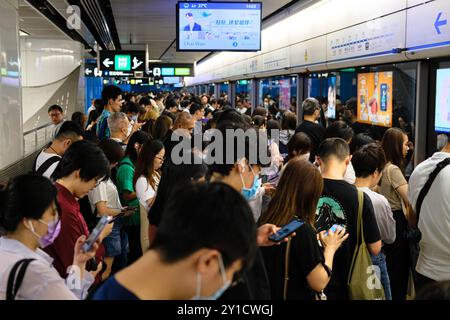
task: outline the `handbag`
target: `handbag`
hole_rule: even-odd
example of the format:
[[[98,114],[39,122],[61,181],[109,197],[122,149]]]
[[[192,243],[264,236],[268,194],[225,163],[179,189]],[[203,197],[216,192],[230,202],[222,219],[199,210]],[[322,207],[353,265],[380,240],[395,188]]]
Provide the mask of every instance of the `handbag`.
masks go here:
[[[357,243],[350,268],[348,279],[348,292],[351,300],[385,300],[384,290],[380,280],[376,273],[371,273],[373,263],[364,239],[363,221],[362,210],[363,212],[364,193],[358,189],[358,205],[357,228]],[[371,284],[375,281],[375,285]]]

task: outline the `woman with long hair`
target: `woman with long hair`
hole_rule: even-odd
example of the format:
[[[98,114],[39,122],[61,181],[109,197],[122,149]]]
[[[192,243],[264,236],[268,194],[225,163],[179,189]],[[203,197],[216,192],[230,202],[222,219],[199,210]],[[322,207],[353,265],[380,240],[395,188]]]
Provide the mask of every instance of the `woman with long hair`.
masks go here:
[[[133,182],[136,191],[136,195],[139,200],[140,206],[140,236],[142,251],[145,252],[149,247],[149,235],[148,230],[149,226],[148,217],[148,212],[155,199],[157,190],[161,177],[160,171],[165,159],[165,151],[164,146],[160,140],[151,140],[144,144],[136,162],[136,169],[134,175]]]
[[[408,136],[401,130],[397,128],[389,128],[384,135],[381,144],[386,156],[387,164],[382,173],[379,192],[386,197],[391,207],[396,224],[396,239],[393,244],[385,245],[386,260],[389,276],[391,280],[392,300],[405,300],[407,295],[408,279],[411,267],[408,241],[406,234],[409,220],[412,225],[414,219],[409,201],[407,196],[408,190],[408,184],[404,176],[405,160],[408,150]]]
[[[118,167],[117,172],[116,184],[120,197],[121,203],[123,206],[134,207],[136,212],[132,215],[123,219],[125,230],[128,236],[129,242],[129,247],[128,262],[131,263],[137,260],[142,254],[140,242],[140,214],[139,201],[136,195],[135,189],[133,181],[137,159],[142,148],[145,143],[150,140],[150,136],[146,132],[140,131],[136,131],[130,138],[125,152],[125,156],[121,161]]]
[[[299,159],[292,159],[287,165],[284,173],[281,178],[274,196],[269,204],[268,209],[260,220],[260,224],[268,223],[283,226],[295,219],[299,219],[305,223],[296,231],[297,235],[291,239],[289,243],[271,247],[262,248],[265,262],[270,282],[273,299],[298,299],[302,300],[314,298],[314,293],[322,292],[329,282],[333,265],[333,259],[336,251],[348,236],[342,228],[336,232],[320,232],[319,236],[323,249],[319,246],[317,239],[317,233],[314,226],[318,201],[322,193],[323,181],[321,174],[314,165],[305,160]],[[285,277],[289,277],[289,281],[284,282]],[[288,260],[288,267],[284,264]],[[284,274],[287,269],[289,274]]]

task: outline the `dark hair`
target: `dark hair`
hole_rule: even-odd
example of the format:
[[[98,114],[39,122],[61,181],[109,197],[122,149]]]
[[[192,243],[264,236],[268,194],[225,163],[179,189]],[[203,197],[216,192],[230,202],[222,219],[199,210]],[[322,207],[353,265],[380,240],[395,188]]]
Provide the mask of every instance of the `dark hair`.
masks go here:
[[[110,99],[116,100],[118,96],[122,94],[122,90],[118,87],[114,85],[107,85],[109,86],[105,86],[102,91],[102,98],[104,106],[106,106],[108,103]]]
[[[84,129],[85,125],[84,113],[80,112],[74,112],[71,117],[71,121],[77,124],[82,129]]]
[[[126,113],[139,113],[140,109],[139,105],[136,103],[130,101],[125,104],[124,111]]]
[[[336,157],[338,160],[343,161],[349,156],[349,147],[346,141],[341,138],[328,138],[323,141],[319,146],[318,155],[323,161],[327,161],[328,158],[332,156]]]
[[[384,134],[382,139],[381,144],[386,156],[386,160],[399,167],[403,172],[405,160],[403,156],[403,138],[405,134],[401,129],[397,128],[389,128]]]
[[[425,286],[418,292],[416,297],[415,300],[450,300],[450,281],[448,280],[446,281],[436,282],[430,283]]]
[[[296,159],[289,161],[284,172],[281,177],[274,195],[270,202],[267,210],[261,219],[261,224],[270,223],[280,226],[286,225],[297,216],[314,227],[317,203],[322,193],[323,187],[323,179],[318,169],[312,164],[306,160]]]
[[[165,106],[167,110],[174,107],[178,108],[178,106],[177,102],[175,98],[170,98],[172,99],[167,99],[165,105]]]
[[[122,158],[123,158],[124,154],[124,152],[121,145],[116,141],[111,139],[104,139],[98,144],[99,148],[103,151],[110,164],[119,163]]]
[[[256,228],[251,210],[244,198],[232,188],[222,183],[205,184],[199,183],[188,187],[178,189],[165,209],[154,240],[150,247],[151,250],[157,250],[161,255],[162,261],[169,263],[178,261],[203,248],[216,249],[221,253],[225,267],[227,267],[237,260],[243,259],[243,269],[251,265],[256,251]]]
[[[16,230],[20,222],[23,218],[36,219],[40,219],[46,210],[50,207],[53,202],[57,203],[57,189],[49,179],[43,176],[33,175],[23,175],[13,178],[0,192],[0,226],[8,232],[12,232]]]
[[[254,116],[253,115],[252,121],[253,127],[257,128],[257,129],[261,128],[261,127],[266,125],[266,121],[265,117],[258,115]]]
[[[150,101],[149,97],[142,97],[139,102],[139,105],[144,106],[151,105],[151,101]]]
[[[193,114],[194,116],[195,112],[200,111],[204,109],[203,105],[198,103],[193,103],[190,108],[189,111],[192,116]]]
[[[304,100],[302,104],[303,115],[310,116],[308,115],[313,115],[317,110],[321,110],[323,108],[321,108],[318,100],[314,98],[308,98]]]
[[[76,123],[72,121],[65,121],[61,126],[55,138],[55,139],[59,140],[70,139],[73,141],[77,140],[79,137],[83,136],[83,131],[81,127]]]
[[[287,111],[283,114],[281,122],[281,129],[284,130],[295,130],[297,126],[297,119],[296,115],[293,112]]]
[[[216,128],[221,132],[223,139],[221,154],[224,156],[223,162],[217,161],[208,166],[211,173],[217,173],[223,176],[229,175],[237,161],[245,157],[248,161],[248,165],[258,165],[262,167],[266,167],[270,165],[270,158],[271,156],[268,141],[267,133],[245,126],[240,126],[230,122],[222,122]],[[234,130],[234,136],[228,134],[226,133],[230,130]],[[233,151],[230,152],[229,147],[233,146]],[[256,141],[250,138],[256,138]]]
[[[227,110],[222,110],[218,116],[217,121],[217,126],[219,126],[222,124],[227,124],[231,126],[235,126],[236,128],[240,127],[238,128],[246,129],[251,127],[246,121],[241,113],[235,109],[225,109]]]
[[[95,122],[98,118],[100,115],[100,114],[96,109],[94,110],[93,110],[89,113],[88,122],[89,123]]]
[[[208,168],[201,158],[197,156],[190,150],[188,152],[189,162],[178,164],[174,164],[169,157],[167,159],[164,164],[162,169],[161,180],[158,186],[158,191],[154,203],[150,209],[148,216],[149,222],[153,225],[159,225],[165,207],[172,201],[171,194],[174,189],[178,186],[189,186],[190,183],[198,180],[206,176]]]
[[[354,134],[353,130],[348,124],[343,121],[336,121],[326,128],[325,137],[325,139],[330,138],[341,138],[347,142],[351,142],[352,139]]]
[[[125,153],[125,156],[128,156],[133,164],[135,164],[137,160],[138,155],[134,145],[137,143],[143,145],[148,141],[150,140],[150,135],[147,133],[141,130],[142,131],[136,131],[136,132],[132,134],[127,145]]]
[[[351,111],[354,116],[357,116],[357,98],[353,97],[349,99],[348,99],[345,104],[345,108],[350,111]]]
[[[171,117],[164,115],[160,115],[155,122],[152,127],[152,137],[159,140],[163,141],[166,137],[170,130],[171,125],[172,127],[173,121]]]
[[[365,145],[376,142],[375,141],[374,139],[373,139],[368,135],[364,133],[360,133],[356,135],[355,135],[350,144],[350,150],[351,154],[353,154],[358,150]]]
[[[365,178],[373,174],[377,169],[380,174],[382,172],[386,164],[386,160],[385,155],[383,150],[380,146],[375,143],[373,143],[364,146],[354,153],[352,157],[352,164],[355,171],[356,177],[360,177]]]
[[[56,105],[53,105],[48,108],[48,112],[46,113],[49,113],[54,110],[58,111],[62,113],[63,113],[63,110],[61,106],[54,104]]]
[[[102,99],[95,99],[93,104],[95,108],[95,109],[98,113],[100,115],[103,111],[104,108],[103,101]]]
[[[261,116],[266,117],[268,116],[268,111],[263,107],[256,107],[254,111],[253,112],[252,116],[254,117],[255,116],[259,116],[257,115]]]
[[[294,158],[296,155],[301,154],[305,154],[312,151],[312,142],[308,135],[302,132],[300,132],[291,137],[287,144],[288,154],[288,160]],[[296,154],[293,153],[295,152]]]
[[[61,159],[52,175],[52,179],[55,181],[58,179],[66,177],[70,175],[76,170],[80,170],[80,178],[84,181],[89,181],[95,178],[108,178],[110,175],[109,162],[104,153],[98,146],[89,141],[82,140],[72,143]]]
[[[145,177],[154,190],[156,190],[155,181],[153,176],[155,172],[154,167],[154,160],[157,154],[163,150],[164,146],[161,141],[157,140],[148,140],[143,146],[139,154],[136,162],[136,166],[133,179],[133,185],[135,185],[137,180],[141,175],[145,176]]]

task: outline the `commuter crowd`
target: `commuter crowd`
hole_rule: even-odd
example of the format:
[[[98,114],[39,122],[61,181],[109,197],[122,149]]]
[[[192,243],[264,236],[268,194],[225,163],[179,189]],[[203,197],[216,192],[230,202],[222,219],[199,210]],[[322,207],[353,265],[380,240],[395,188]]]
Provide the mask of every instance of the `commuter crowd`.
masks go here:
[[[117,86],[105,86],[99,99],[94,99],[86,114],[77,111],[67,120],[61,106],[53,105],[47,110],[53,125],[52,141],[37,154],[30,173],[13,178],[2,186],[0,193],[0,299],[181,300],[193,299],[250,300],[449,299],[450,295],[450,168],[450,143],[446,144],[431,157],[415,167],[411,123],[383,129],[356,122],[357,102],[355,98],[338,104],[336,120],[324,117],[326,103],[316,98],[307,98],[299,108],[300,116],[294,109],[282,110],[270,96],[264,98],[261,105],[253,108],[244,96],[230,103],[226,94],[216,97],[193,95],[187,92],[167,92],[140,94],[124,92]],[[269,240],[295,219],[299,227],[278,241]],[[209,161],[217,154],[226,155],[226,161]],[[88,247],[90,234],[97,234],[97,240]],[[109,222],[101,229],[95,227],[105,219]],[[218,144],[218,133],[225,139]],[[231,129],[236,135],[226,135]],[[257,140],[248,138],[250,132]]]

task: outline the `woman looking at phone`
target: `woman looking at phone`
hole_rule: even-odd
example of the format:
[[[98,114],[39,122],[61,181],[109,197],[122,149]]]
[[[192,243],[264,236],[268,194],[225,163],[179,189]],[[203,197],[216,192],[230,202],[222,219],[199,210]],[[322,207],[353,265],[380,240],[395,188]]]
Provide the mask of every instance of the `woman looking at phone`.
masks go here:
[[[148,211],[155,201],[156,193],[161,177],[160,170],[165,159],[165,151],[163,143],[158,140],[152,140],[144,144],[136,162],[136,169],[134,174],[133,183],[135,185],[136,195],[139,200],[140,206],[140,230],[141,228],[140,236],[142,251],[144,254],[148,249],[150,244],[149,239],[149,230]]]
[[[72,249],[70,275],[66,280],[62,279],[53,265],[53,259],[41,249],[50,245],[59,235],[61,231],[61,220],[57,202],[57,189],[47,177],[33,175],[23,175],[12,179],[8,185],[0,191],[0,227],[6,231],[6,236],[0,238],[0,300],[11,299],[32,300],[62,300],[83,299],[87,294],[88,289],[94,281],[94,276],[85,270],[86,262],[94,256],[99,244],[94,244],[94,248],[90,252],[84,253],[81,249],[87,238],[84,234],[76,238]],[[23,259],[33,259],[26,269],[22,282],[17,291],[12,293],[12,296],[7,297],[8,280],[14,265]],[[67,286],[78,282],[80,286]],[[18,271],[16,274],[16,285],[18,280]]]
[[[93,213],[96,214],[96,219],[106,216],[115,217],[113,227],[111,233],[102,241],[105,248],[105,257],[104,261],[106,268],[102,275],[103,280],[107,278],[111,273],[119,270],[125,267],[127,261],[126,256],[127,254],[126,249],[128,245],[128,240],[126,236],[121,236],[122,220],[121,216],[128,216],[133,214],[135,210],[122,207],[117,188],[111,179],[109,178],[100,183],[88,193],[89,202]],[[125,154],[122,147],[118,142],[110,139],[106,139],[99,143],[99,148],[102,150],[109,162],[109,166],[110,170],[116,167]],[[116,256],[118,258],[116,262],[113,272],[112,267]]]
[[[317,204],[323,190],[323,180],[320,173],[314,165],[305,160],[299,159],[292,159],[288,163],[280,180],[274,196],[269,204],[267,211],[260,220],[261,224],[270,223],[282,227],[298,217],[305,223],[296,231],[297,235],[290,240],[288,273],[289,281],[285,285],[285,264],[287,245],[267,247],[262,249],[271,287],[272,299],[289,299],[308,300],[314,298],[314,293],[322,292],[330,280],[333,266],[333,260],[335,252],[348,237],[344,229],[340,229],[336,232],[324,231],[317,235],[314,227]],[[319,237],[323,250],[319,244],[318,239]]]

